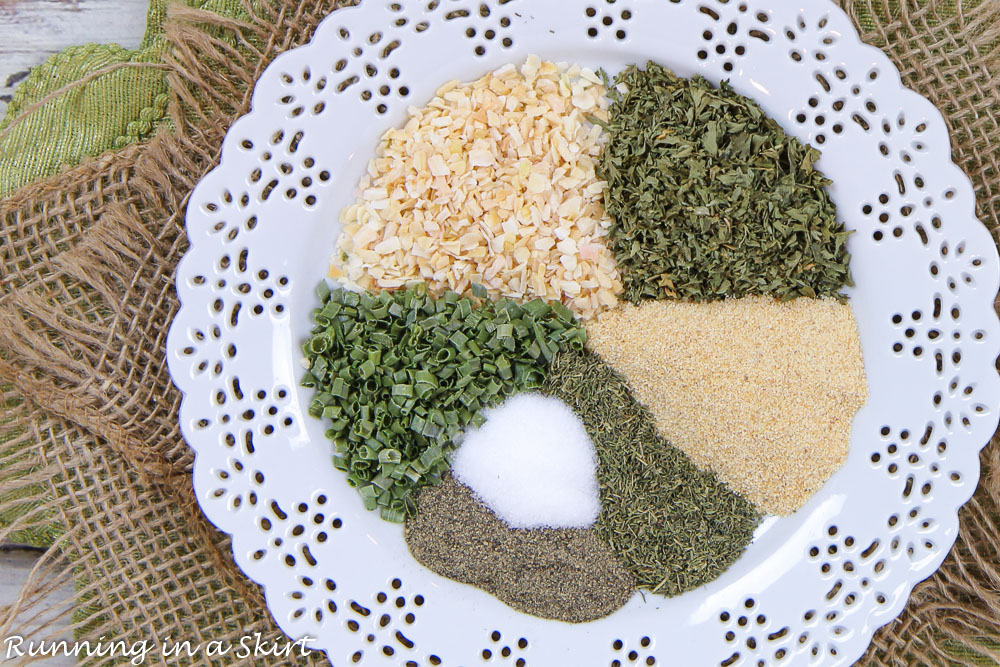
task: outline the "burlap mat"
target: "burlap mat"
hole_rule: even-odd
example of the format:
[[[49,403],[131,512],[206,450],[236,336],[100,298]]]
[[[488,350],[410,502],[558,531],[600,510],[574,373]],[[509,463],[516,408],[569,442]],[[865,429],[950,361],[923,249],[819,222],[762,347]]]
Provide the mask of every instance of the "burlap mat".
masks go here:
[[[258,631],[271,640],[280,636],[258,589],[233,565],[228,541],[202,517],[191,490],[191,455],[177,429],[178,394],[170,382],[164,356],[165,331],[177,308],[172,272],[186,247],[182,215],[190,188],[217,162],[222,138],[234,119],[247,111],[253,82],[276,54],[307,41],[315,27],[339,2],[271,0],[245,6],[251,19],[243,24],[176,4],[167,14],[169,112],[175,130],[20,190],[0,206],[0,514],[15,518],[0,537],[28,528],[60,536],[39,563],[16,603],[0,611],[0,637],[24,631],[40,621],[68,618],[80,639],[230,641]],[[981,219],[995,231],[1000,223],[1000,158],[994,142],[1000,134],[995,110],[1000,109],[997,40],[1000,29],[1000,2],[906,2],[903,6],[844,0],[867,41],[886,50],[900,68],[905,84],[930,98],[945,114],[954,135],[954,157],[976,184]],[[934,578],[918,586],[901,618],[879,632],[863,663],[881,665],[1000,663],[1000,447],[985,450],[982,487],[962,512],[962,531],[952,554]],[[74,598],[42,612],[60,583],[75,581]],[[232,653],[218,664],[240,662]]]

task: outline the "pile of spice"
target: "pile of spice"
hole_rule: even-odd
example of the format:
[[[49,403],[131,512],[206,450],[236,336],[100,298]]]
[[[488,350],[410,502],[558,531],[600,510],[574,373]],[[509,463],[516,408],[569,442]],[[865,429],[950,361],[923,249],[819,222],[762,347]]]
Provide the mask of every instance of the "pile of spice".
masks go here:
[[[409,550],[417,561],[442,576],[483,589],[517,610],[540,617],[574,623],[592,621],[611,614],[625,604],[635,591],[635,581],[608,546],[597,537],[592,529],[556,529],[522,530],[511,528],[478,501],[472,491],[448,475],[440,486],[424,488],[417,496],[418,511],[415,517],[407,519],[404,534]]]
[[[596,472],[596,458],[593,447],[582,421],[567,405],[558,400],[535,393],[522,393],[508,399],[500,406],[482,411],[485,424],[466,432],[460,446],[453,455],[452,472],[458,480],[472,489],[478,497],[508,525],[515,528],[580,528],[592,525],[601,511]]]
[[[481,409],[496,404],[512,394],[541,386],[549,360],[561,346],[582,347],[586,336],[567,307],[536,300],[523,304],[504,299],[481,302],[450,292],[435,300],[422,283],[398,292],[360,293],[339,289],[331,291],[322,283],[319,288],[322,306],[314,312],[315,327],[303,347],[310,366],[301,384],[317,390],[308,412],[331,422],[327,435],[335,443],[334,466],[348,473],[347,481],[359,491],[368,509],[379,508],[384,520],[401,521],[415,510],[410,494],[415,488],[434,483],[449,466],[447,455],[453,439],[466,425],[482,423]]]
[[[613,258],[604,241],[610,221],[601,205],[605,185],[594,173],[602,142],[602,129],[587,120],[606,121],[607,100],[601,80],[592,70],[562,66],[530,56],[520,70],[510,64],[470,84],[447,83],[426,107],[412,110],[406,126],[386,132],[361,184],[361,198],[342,212],[343,230],[330,274],[365,289],[398,288],[416,280],[427,282],[435,295],[447,290],[465,293],[477,282],[487,287],[491,295],[520,299],[537,297],[566,304],[584,318],[616,303],[621,286]]]
[[[797,299],[783,303],[763,296],[698,304],[672,301],[648,302],[607,312],[588,327],[588,346],[627,379],[637,399],[650,409],[660,434],[685,452],[701,469],[710,470],[766,513],[786,515],[796,511],[846,461],[853,415],[866,402],[867,390],[857,326],[849,306],[832,299]],[[560,374],[554,369],[547,382],[557,381]]]
[[[562,350],[553,361],[541,392],[565,401],[582,419],[597,452],[602,511],[594,530],[636,578],[639,586],[664,595],[677,595],[714,580],[738,558],[750,542],[760,518],[752,505],[717,480],[711,473],[698,470],[689,458],[658,435],[650,413],[633,397],[624,378],[590,351]]]
[[[842,286],[850,283],[846,241],[848,233],[836,219],[835,207],[823,187],[830,182],[814,167],[819,151],[790,137],[752,101],[735,93],[725,81],[718,89],[699,76],[684,80],[651,61],[644,70],[632,65],[616,77],[608,92],[611,102],[607,145],[601,156],[598,174],[609,183],[604,203],[614,222],[608,237],[625,285],[624,298],[636,303],[643,299],[676,298],[699,301],[756,294],[772,295],[782,299],[837,295]]]

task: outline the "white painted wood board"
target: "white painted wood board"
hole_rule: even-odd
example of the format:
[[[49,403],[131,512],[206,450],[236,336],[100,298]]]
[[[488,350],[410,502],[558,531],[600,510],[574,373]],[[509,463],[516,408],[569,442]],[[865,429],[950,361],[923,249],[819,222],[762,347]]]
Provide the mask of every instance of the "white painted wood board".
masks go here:
[[[14,89],[27,75],[29,69],[42,63],[51,55],[69,46],[90,43],[117,43],[126,48],[138,47],[145,29],[145,22],[148,0],[0,0],[0,117],[4,114],[7,104]]]

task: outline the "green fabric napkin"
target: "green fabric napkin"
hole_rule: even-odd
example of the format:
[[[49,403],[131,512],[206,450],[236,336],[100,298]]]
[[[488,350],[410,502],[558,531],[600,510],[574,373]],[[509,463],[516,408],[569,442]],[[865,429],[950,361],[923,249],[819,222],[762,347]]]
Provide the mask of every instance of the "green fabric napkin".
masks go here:
[[[79,164],[83,159],[148,139],[160,124],[166,122],[167,93],[166,70],[161,64],[169,46],[164,34],[167,0],[150,0],[145,34],[138,48],[132,51],[115,44],[89,44],[71,47],[54,55],[31,72],[15,91],[0,126],[0,198],[8,196],[19,188],[59,172],[64,166]],[[249,17],[239,0],[174,0],[186,5],[208,10],[237,20]]]

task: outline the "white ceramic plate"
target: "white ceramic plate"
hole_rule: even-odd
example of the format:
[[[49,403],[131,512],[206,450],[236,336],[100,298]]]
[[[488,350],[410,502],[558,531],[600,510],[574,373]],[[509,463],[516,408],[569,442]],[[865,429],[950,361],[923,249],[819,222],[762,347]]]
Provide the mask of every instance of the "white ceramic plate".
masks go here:
[[[409,665],[721,665],[849,664],[863,653],[874,631],[900,613],[914,584],[934,573],[956,539],[958,509],[977,488],[978,454],[997,426],[1000,383],[994,368],[1000,337],[993,301],[998,289],[998,258],[990,235],[975,217],[973,189],[952,160],[945,123],[930,102],[901,86],[897,71],[882,52],[861,44],[848,18],[830,3],[799,0],[439,0],[365,0],[361,7],[337,11],[321,24],[310,44],[282,55],[265,71],[255,90],[252,111],[233,125],[223,147],[221,164],[198,185],[186,210],[190,249],[178,269],[177,290],[183,306],[170,328],[168,357],[173,378],[184,394],[180,428],[197,455],[193,483],[206,516],[232,537],[236,562],[265,589],[270,611],[288,636],[312,636],[334,663]],[[577,626],[541,620],[515,612],[484,592],[437,577],[410,558],[399,528],[362,509],[358,495],[333,467],[323,424],[305,414],[312,390],[300,389],[300,344],[309,331],[315,284],[324,276],[339,228],[338,219],[384,130],[403,121],[408,104],[422,104],[448,79],[470,80],[530,54],[613,70],[652,58],[684,74],[731,80],[736,90],[755,99],[792,134],[822,149],[821,169],[835,182],[830,191],[852,236],[853,306],[861,334],[871,399],[855,418],[849,461],[798,514],[766,521],[743,557],[718,581],[674,599],[637,595],[613,617]]]

